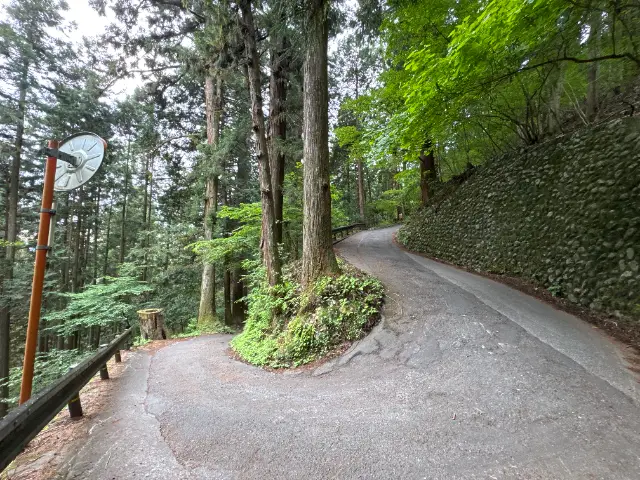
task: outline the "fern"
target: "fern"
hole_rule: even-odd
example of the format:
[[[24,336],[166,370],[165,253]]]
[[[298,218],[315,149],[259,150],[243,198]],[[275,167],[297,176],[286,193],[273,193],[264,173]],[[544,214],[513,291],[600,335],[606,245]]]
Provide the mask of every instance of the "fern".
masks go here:
[[[132,300],[154,290],[149,285],[132,276],[123,276],[119,277],[103,277],[98,284],[89,286],[81,292],[60,294],[70,300],[65,309],[47,314],[44,319],[50,324],[56,324],[49,329],[54,331],[59,335],[67,335],[83,327],[104,326],[111,324],[124,323],[136,317],[135,313],[139,306]]]

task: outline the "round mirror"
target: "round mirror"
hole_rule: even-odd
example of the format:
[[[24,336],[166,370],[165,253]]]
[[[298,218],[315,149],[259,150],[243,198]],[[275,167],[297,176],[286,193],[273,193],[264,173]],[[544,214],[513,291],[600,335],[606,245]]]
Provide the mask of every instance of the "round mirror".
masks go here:
[[[58,159],[55,178],[55,191],[67,191],[72,190],[80,186],[86,182],[96,173],[102,162],[105,154],[106,143],[102,138],[95,134],[86,132],[82,132],[71,136],[62,141],[59,148],[60,151],[73,155],[77,158],[77,165],[72,165]]]

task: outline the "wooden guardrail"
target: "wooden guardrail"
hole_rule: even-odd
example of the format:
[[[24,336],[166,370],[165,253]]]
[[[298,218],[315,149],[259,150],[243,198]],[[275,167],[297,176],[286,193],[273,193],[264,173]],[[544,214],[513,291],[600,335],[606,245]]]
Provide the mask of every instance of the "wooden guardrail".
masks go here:
[[[120,350],[125,341],[130,338],[132,329],[129,328],[107,345],[101,347],[97,353],[75,366],[63,377],[20,406],[11,411],[7,416],[0,420],[0,473],[4,470],[23,449],[67,404],[71,417],[83,416],[79,396],[79,392],[91,379],[100,370],[102,379],[108,378],[106,363],[115,354],[116,361],[120,361]]]
[[[334,244],[340,241],[350,234],[354,230],[367,227],[365,223],[356,223],[350,225],[339,227],[332,229],[332,233],[333,239]]]

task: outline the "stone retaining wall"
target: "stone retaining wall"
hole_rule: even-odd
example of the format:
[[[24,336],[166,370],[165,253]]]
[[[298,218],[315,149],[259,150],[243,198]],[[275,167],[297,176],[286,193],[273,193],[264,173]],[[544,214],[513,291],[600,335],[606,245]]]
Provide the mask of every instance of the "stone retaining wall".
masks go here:
[[[519,152],[496,159],[479,168],[471,177],[442,199],[414,214],[398,234],[398,239],[410,249],[477,270],[524,277],[573,302],[612,314],[640,317],[640,118],[624,118],[583,130]]]

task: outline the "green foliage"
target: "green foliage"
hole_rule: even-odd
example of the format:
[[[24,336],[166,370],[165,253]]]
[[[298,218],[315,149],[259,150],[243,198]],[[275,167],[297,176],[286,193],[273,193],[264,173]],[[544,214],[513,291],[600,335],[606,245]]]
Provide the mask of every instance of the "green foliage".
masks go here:
[[[196,242],[186,247],[210,263],[214,263],[227,260],[231,257],[245,257],[256,251],[260,239],[261,229],[261,207],[259,203],[243,204],[237,207],[222,206],[217,214],[217,218],[230,220],[236,223],[240,223],[239,227],[231,231],[227,236]]]
[[[12,242],[7,241],[3,239],[0,239],[0,248],[6,248],[10,246],[16,247],[19,248],[24,246],[24,242],[20,241]]]
[[[385,48],[386,67],[379,75],[374,87],[357,98],[344,101],[339,112],[350,115],[352,121],[340,123],[336,133],[340,145],[354,150],[378,171],[407,166],[418,180],[417,158],[426,141],[435,146],[438,178],[445,180],[463,172],[469,164],[478,165],[521,144],[535,144],[581,125],[619,114],[624,107],[608,108],[606,99],[619,96],[621,90],[633,91],[639,70],[638,41],[640,30],[640,10],[630,2],[567,2],[559,0],[493,0],[489,2],[440,0],[389,0],[380,32]],[[602,113],[588,115],[589,84],[598,92],[597,107]],[[625,104],[636,103],[635,94],[626,92]],[[589,73],[596,71],[598,79],[589,81]],[[376,206],[380,210],[390,210],[390,204]],[[381,199],[379,192],[372,200]]]
[[[165,315],[165,325],[171,333],[183,331],[188,325],[199,305],[199,285],[202,273],[200,263],[195,262],[187,265],[173,265],[155,275],[150,285],[154,290],[146,304],[162,307]]]
[[[331,213],[332,227],[334,228],[346,225],[351,223],[351,220],[344,207],[344,192],[338,188],[331,188],[331,194],[332,208]]]
[[[52,312],[46,315],[45,320],[55,325],[50,328],[60,335],[68,335],[82,327],[116,325],[125,324],[135,319],[135,313],[138,308],[134,301],[144,294],[152,291],[151,287],[140,281],[134,276],[125,275],[118,277],[104,277],[97,285],[88,285],[83,292],[60,294],[69,301],[66,307],[62,310]],[[134,273],[129,270],[123,269],[123,273]]]
[[[79,363],[93,353],[92,351],[64,350],[54,350],[44,353],[37,353],[34,368],[33,390],[34,394],[66,374],[72,366]],[[16,405],[20,389],[22,373],[22,365],[11,368],[9,378],[7,384],[9,388],[10,398],[6,399],[0,399],[0,401],[7,401],[12,405]]]
[[[146,339],[141,336],[138,336],[134,338],[133,342],[133,346],[135,347],[139,347],[144,346],[152,342],[151,341],[150,339]]]
[[[82,190],[58,195],[54,249],[49,255],[42,318],[43,345],[89,346],[96,327],[134,321],[136,309],[148,306],[164,308],[167,328],[184,336],[201,334],[192,321],[198,310],[203,261],[216,264],[217,317],[225,307],[222,281],[231,270],[233,296],[246,290],[240,279],[249,270],[250,318],[244,333],[233,340],[238,352],[257,365],[293,365],[316,358],[365,330],[378,291],[363,275],[349,271],[303,292],[292,269],[280,287],[266,288],[260,264],[261,213],[255,152],[251,142],[251,105],[238,53],[237,11],[227,2],[149,2],[141,18],[137,4],[129,0],[95,0],[90,3],[103,12],[113,10],[112,22],[101,44],[76,44],[49,31],[52,24],[71,32],[62,16],[67,7],[61,0],[9,0],[1,10],[0,51],[3,79],[0,90],[0,165],[7,179],[1,201],[0,230],[8,232],[11,165],[16,144],[23,143],[19,174],[18,243],[0,239],[0,250],[15,245],[15,256],[3,255],[0,264],[0,305],[10,310],[10,349],[0,351],[13,367],[21,361],[27,315],[42,174],[40,156],[35,153],[45,138],[62,138],[78,130],[95,131],[110,142],[104,165]],[[569,281],[571,265],[550,271],[528,256],[547,241],[543,234],[534,247],[521,251],[530,223],[519,228],[494,245],[487,238],[500,229],[499,217],[526,198],[532,202],[506,223],[510,227],[531,216],[529,209],[549,208],[566,200],[532,195],[527,186],[496,205],[483,191],[456,204],[451,200],[469,186],[447,180],[523,144],[537,143],[572,131],[576,124],[589,124],[638,110],[637,91],[640,11],[635,0],[574,2],[558,0],[388,0],[384,2],[334,2],[335,28],[342,31],[331,57],[332,102],[338,102],[331,152],[332,226],[360,221],[358,178],[362,164],[366,221],[370,226],[387,224],[416,213],[408,228],[416,242],[474,266],[466,252],[484,252],[482,266],[499,271],[535,269],[536,278],[556,294],[598,300],[604,308],[622,309],[615,288],[633,298],[638,258],[618,258],[625,277],[612,276],[597,293],[582,273]],[[284,263],[297,261],[302,247],[302,83],[299,68],[305,31],[298,28],[300,8],[283,3],[255,9],[256,28],[266,37],[260,67],[265,81],[271,63],[282,65],[287,92],[284,113],[287,135],[269,146],[285,155],[283,240],[280,249]],[[224,96],[218,143],[209,145],[204,98],[205,75],[221,74]],[[429,188],[434,207],[421,209],[419,154],[429,145],[434,148],[437,178]],[[129,98],[115,100],[111,87],[134,69],[140,86]],[[217,178],[218,211],[203,218],[203,201],[207,180]],[[535,168],[509,174],[509,164],[486,170],[507,183],[539,174]],[[598,92],[599,117],[585,115],[589,87]],[[286,62],[272,62],[279,36],[286,37]],[[416,224],[437,225],[438,234],[426,234]],[[204,223],[213,226],[212,240],[202,241]],[[591,236],[587,252],[600,248],[602,238]],[[123,262],[136,264],[137,272],[118,271]],[[23,112],[26,127],[21,143],[17,138]],[[210,331],[230,331],[215,320]],[[617,109],[605,110],[620,91]],[[373,292],[370,299],[358,289],[363,284]],[[21,108],[21,91],[25,92],[26,109]],[[571,225],[558,221],[557,232]],[[597,189],[599,178],[588,177]]]
[[[176,338],[188,338],[198,336],[202,333],[198,328],[198,323],[197,318],[193,317],[189,322],[183,332],[177,335],[176,334]]]
[[[561,285],[557,284],[554,283],[547,287],[547,290],[555,297],[559,297],[563,296],[562,287]]]
[[[232,334],[237,332],[233,328],[223,323],[217,319],[215,319],[208,323],[205,328],[199,327],[197,318],[192,318],[182,333],[175,335],[175,338],[187,338],[199,336],[205,334]]]
[[[334,277],[322,277],[305,291],[296,281],[295,266],[291,266],[284,276],[284,284],[270,289],[264,279],[264,272],[260,267],[250,276],[253,286],[249,295],[249,316],[244,331],[231,341],[232,348],[244,359],[258,366],[283,367],[296,366],[310,362],[325,355],[346,342],[356,340],[372,328],[378,318],[383,299],[383,288],[379,281],[341,262],[342,273]]]
[[[340,146],[349,148],[350,156],[354,159],[363,158],[361,157],[367,153],[367,147],[363,140],[362,132],[355,126],[350,125],[334,128],[334,132]]]

